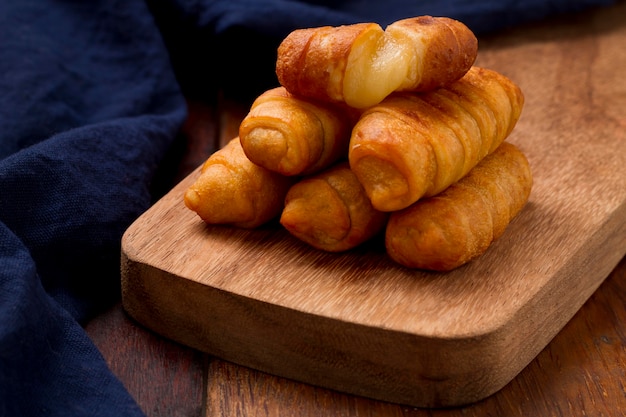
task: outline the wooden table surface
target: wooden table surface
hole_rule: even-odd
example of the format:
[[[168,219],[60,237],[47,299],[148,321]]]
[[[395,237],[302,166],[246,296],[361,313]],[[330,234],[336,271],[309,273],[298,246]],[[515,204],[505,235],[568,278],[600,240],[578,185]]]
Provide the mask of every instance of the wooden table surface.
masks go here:
[[[144,329],[129,318],[118,304],[88,324],[86,329],[112,368],[148,416],[160,417],[260,416],[493,416],[624,416],[626,412],[626,258],[624,258],[574,317],[539,355],[521,373],[499,392],[477,403],[460,408],[430,410],[414,408],[357,397],[280,378],[235,365],[175,343]],[[523,27],[495,36],[481,38],[478,64],[501,71],[514,79],[521,78],[527,83],[535,77],[543,83],[551,82],[559,88],[545,93],[558,107],[553,114],[563,114],[560,124],[569,117],[577,118],[590,140],[597,134],[614,134],[626,142],[626,2],[621,1],[614,6]],[[238,125],[250,103],[234,102],[220,98],[215,106],[190,102],[190,116],[185,128],[187,143],[186,153],[178,162],[180,179],[202,163],[218,146],[236,135]],[[581,124],[580,117],[597,118]],[[603,111],[589,111],[599,103]],[[558,98],[553,95],[559,89],[564,91]],[[529,117],[555,117],[550,115],[533,115]]]

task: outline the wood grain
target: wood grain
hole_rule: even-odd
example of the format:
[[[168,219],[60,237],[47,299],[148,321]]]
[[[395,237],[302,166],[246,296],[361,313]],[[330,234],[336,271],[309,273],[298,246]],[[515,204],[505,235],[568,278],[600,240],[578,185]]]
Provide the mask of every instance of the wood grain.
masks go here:
[[[180,196],[195,174],[183,181],[133,225],[124,237],[123,305],[138,322],[169,338],[229,360],[281,376],[368,397],[418,406],[449,406],[477,401],[499,390],[520,372],[571,318],[623,256],[626,246],[626,155],[624,151],[624,116],[603,105],[609,95],[616,106],[624,102],[614,98],[624,82],[619,69],[626,65],[626,57],[619,46],[625,35],[623,21],[600,13],[580,32],[580,22],[564,22],[560,25],[520,30],[482,43],[478,64],[500,71],[520,84],[527,97],[525,112],[509,140],[519,146],[530,159],[536,183],[529,204],[483,257],[460,269],[444,275],[407,270],[391,263],[376,244],[341,256],[313,251],[275,227],[252,232],[219,227],[207,227],[181,205]]]
[[[575,316],[543,351],[512,381],[496,394],[469,406],[444,409],[426,409],[402,406],[336,392],[277,377],[219,360],[212,360],[209,371],[210,378],[207,390],[207,417],[239,415],[253,417],[296,415],[302,417],[330,416],[357,417],[391,416],[400,417],[462,417],[504,416],[515,417],[538,416],[622,416],[626,405],[626,313],[623,302],[626,297],[626,258],[620,264]]]

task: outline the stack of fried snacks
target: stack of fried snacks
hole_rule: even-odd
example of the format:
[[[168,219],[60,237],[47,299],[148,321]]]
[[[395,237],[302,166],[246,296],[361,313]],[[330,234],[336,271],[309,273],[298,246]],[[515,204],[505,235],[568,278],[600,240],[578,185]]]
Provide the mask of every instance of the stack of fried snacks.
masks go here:
[[[239,136],[207,161],[201,175],[185,196],[186,205],[208,223],[254,228],[277,217],[288,232],[314,248],[334,253],[349,250],[376,236],[383,236],[389,257],[405,267],[442,271],[452,270],[483,254],[527,203],[533,183],[528,160],[518,148],[506,141],[521,116],[524,99],[521,89],[501,73],[472,65],[477,55],[477,40],[464,24],[448,18],[424,16],[397,21],[384,29],[374,23],[297,30],[288,35],[278,49],[276,72],[281,85],[260,95],[240,125]]]

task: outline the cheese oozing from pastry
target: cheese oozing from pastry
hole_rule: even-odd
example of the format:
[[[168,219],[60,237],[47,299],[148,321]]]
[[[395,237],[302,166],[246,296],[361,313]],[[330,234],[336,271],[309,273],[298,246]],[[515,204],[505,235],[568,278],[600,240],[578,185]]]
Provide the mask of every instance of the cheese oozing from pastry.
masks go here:
[[[384,29],[377,23],[360,23],[335,27],[328,26],[294,30],[279,44],[276,67],[276,73],[280,84],[293,94],[325,101],[342,102],[354,108],[363,109],[377,104],[394,91],[429,91],[449,84],[461,78],[471,67],[477,55],[477,39],[470,29],[461,22],[443,17],[419,16],[393,22]]]
[[[357,108],[364,108],[378,103],[384,98],[404,84],[409,72],[412,61],[411,52],[405,43],[400,43],[397,39],[385,32],[379,27],[373,27],[368,33],[356,40],[349,55],[343,83],[344,101],[350,106]]]

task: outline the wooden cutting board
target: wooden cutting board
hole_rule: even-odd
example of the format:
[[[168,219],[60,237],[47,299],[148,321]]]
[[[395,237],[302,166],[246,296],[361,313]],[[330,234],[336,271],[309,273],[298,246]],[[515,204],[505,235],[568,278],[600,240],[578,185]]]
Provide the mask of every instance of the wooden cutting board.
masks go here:
[[[626,83],[620,69],[626,67],[626,53],[621,46],[626,38],[626,29],[617,16],[604,27],[589,26],[592,37],[568,32],[567,24],[540,38],[520,37],[519,32],[483,43],[477,64],[500,71],[517,82],[526,94],[526,106],[520,122],[509,139],[525,152],[533,168],[534,186],[529,203],[498,241],[480,258],[450,273],[440,274],[402,268],[388,259],[379,240],[345,254],[327,254],[310,248],[291,237],[275,223],[254,232],[206,225],[183,205],[182,194],[198,174],[197,169],[129,227],[122,240],[122,292],[124,309],[139,323],[168,338],[238,364],[307,383],[375,399],[422,407],[438,407],[471,403],[492,394],[509,382],[543,349],[591,295],[626,252]]]

